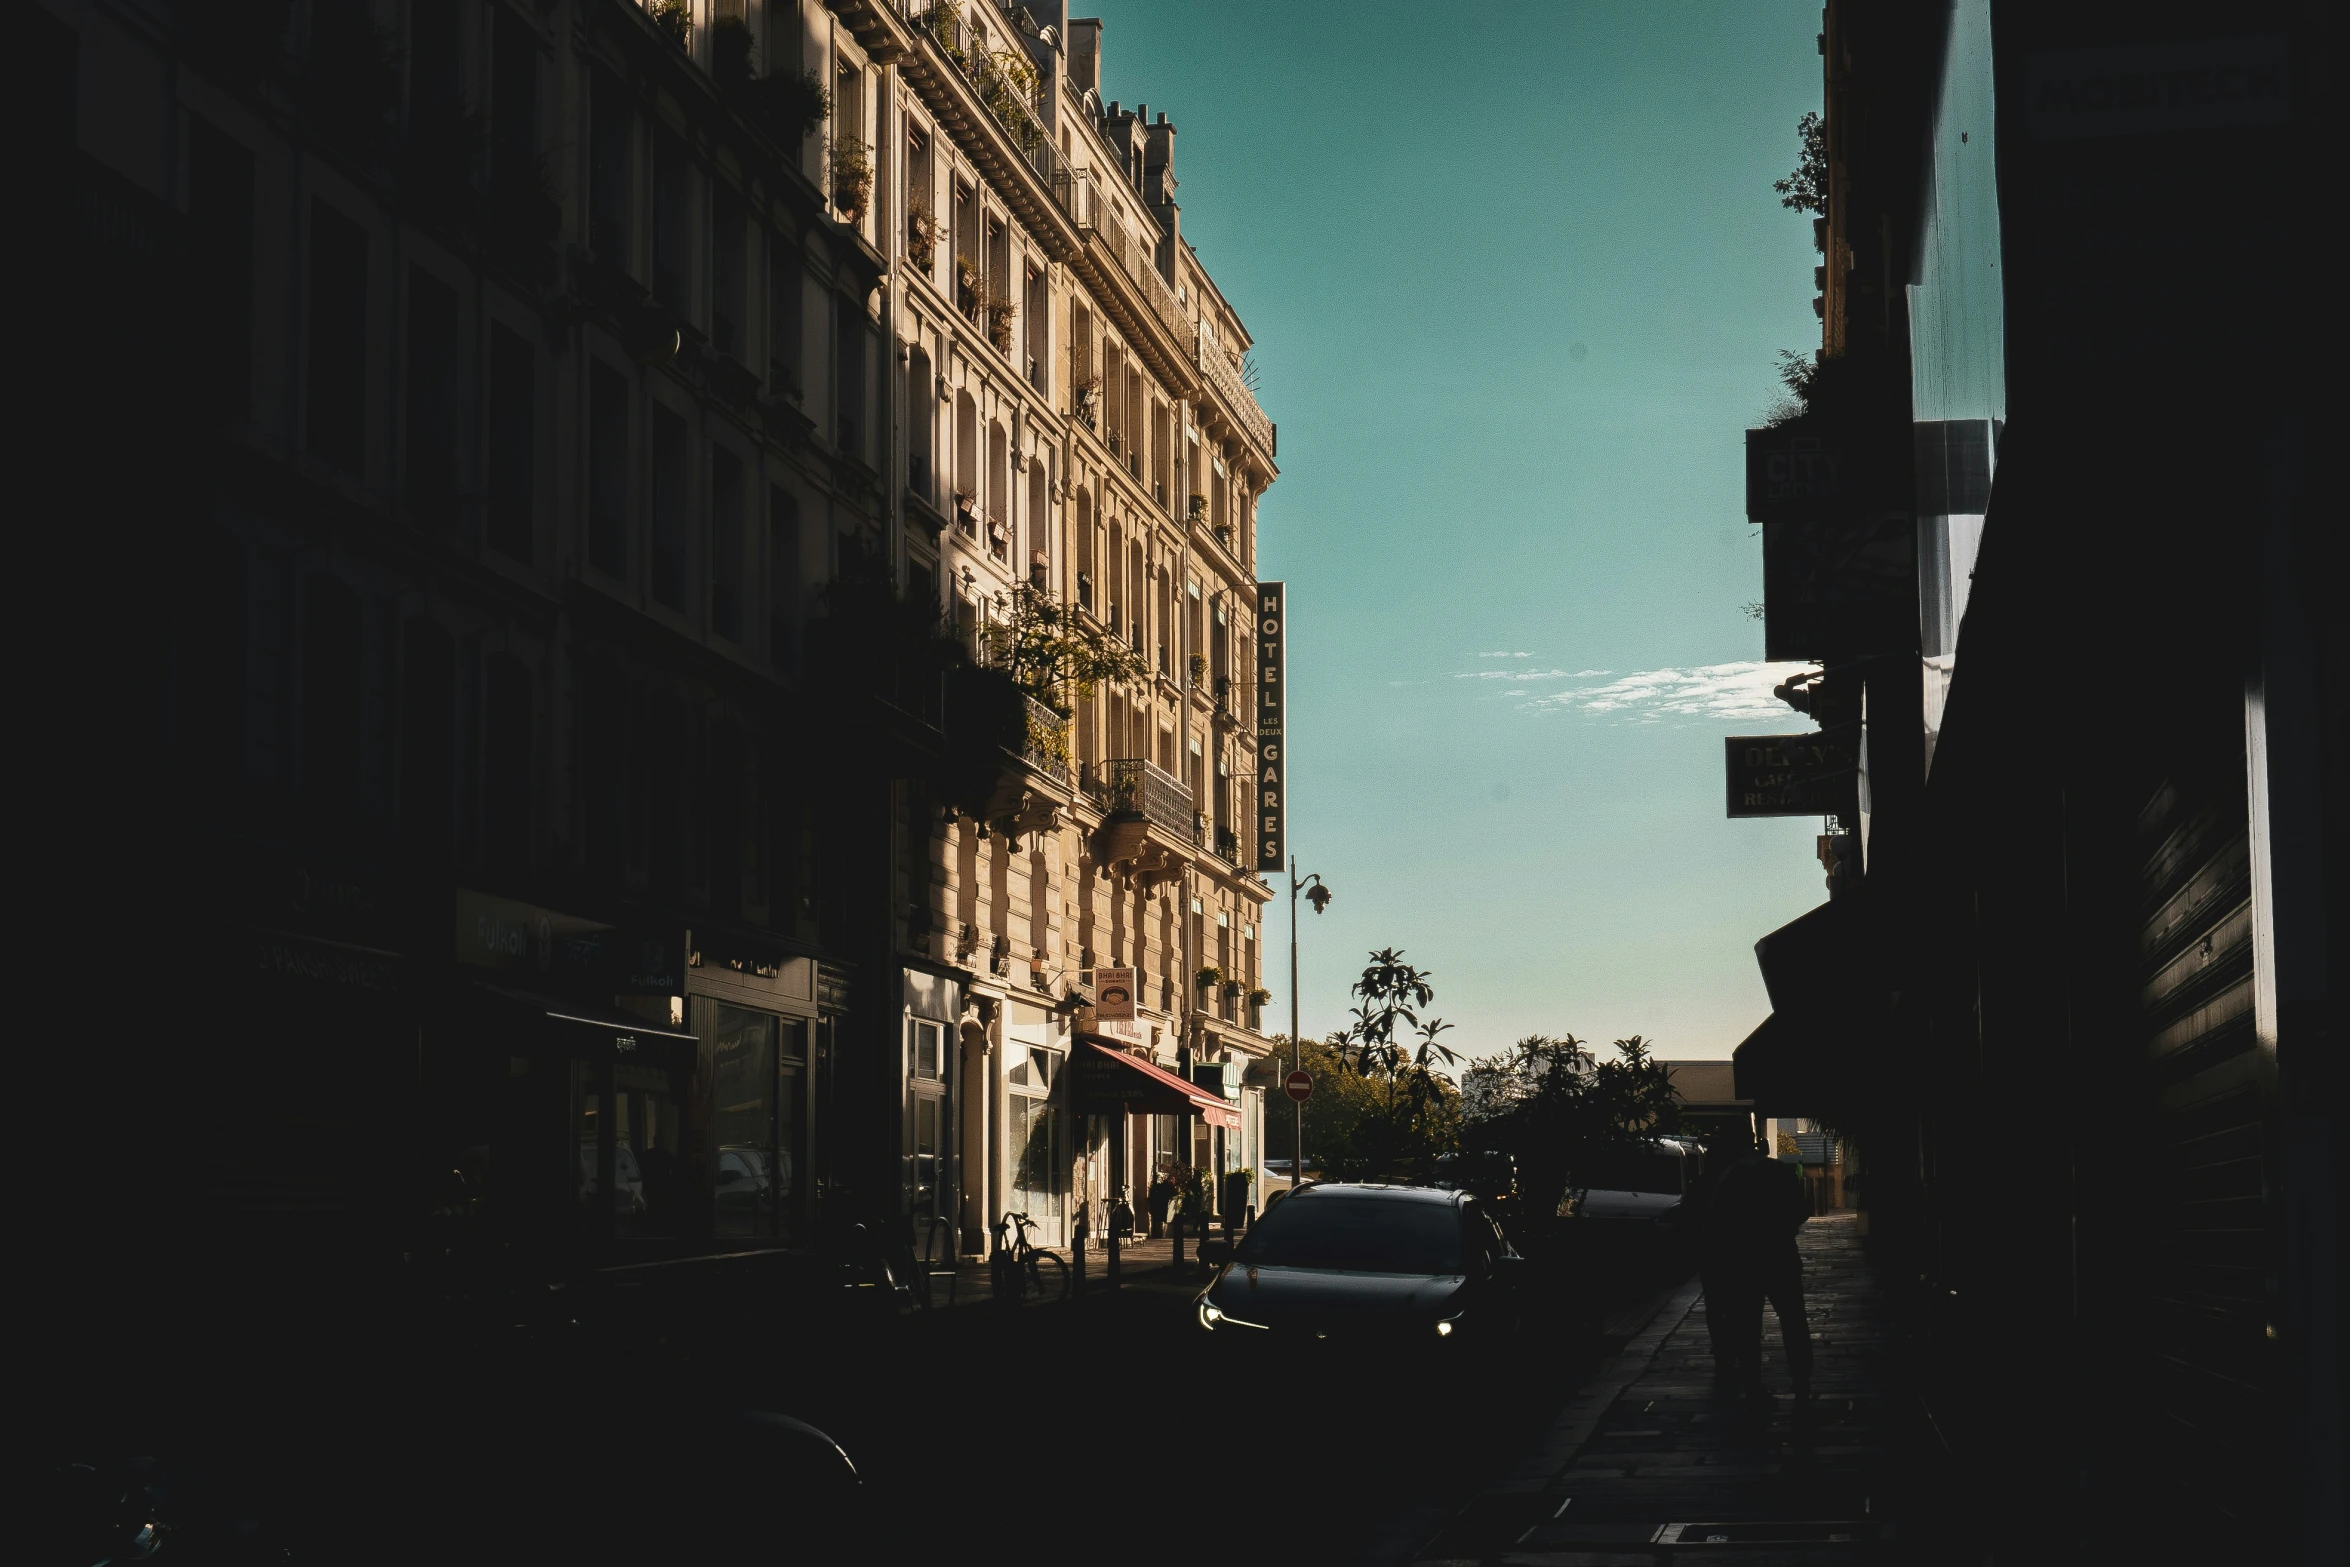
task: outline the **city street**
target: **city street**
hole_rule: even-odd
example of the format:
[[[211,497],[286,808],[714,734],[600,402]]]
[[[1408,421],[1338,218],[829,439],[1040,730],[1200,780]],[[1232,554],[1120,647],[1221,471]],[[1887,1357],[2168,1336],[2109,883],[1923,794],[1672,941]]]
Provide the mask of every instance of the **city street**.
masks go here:
[[[1515,0],[27,0],[5,26],[21,112],[6,210],[25,265],[15,433],[17,1056],[11,1267],[28,1503],[0,1527],[8,1567],[750,1567],[1695,1567],[2197,1567],[2350,1562],[2340,1343],[2341,987],[2350,954],[2350,695],[2324,341],[2340,28],[2307,0]]]

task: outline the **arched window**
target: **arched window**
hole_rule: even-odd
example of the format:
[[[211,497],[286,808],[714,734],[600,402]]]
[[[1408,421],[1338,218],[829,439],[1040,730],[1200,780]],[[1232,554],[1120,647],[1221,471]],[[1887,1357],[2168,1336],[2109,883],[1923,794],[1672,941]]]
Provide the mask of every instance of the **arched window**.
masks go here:
[[[987,542],[990,553],[1000,560],[1009,560],[1010,533],[1014,524],[1009,462],[1009,441],[1001,421],[991,421],[988,434],[986,495],[985,500]]]
[[[925,349],[915,345],[910,351],[906,387],[906,426],[908,442],[908,486],[917,495],[935,504],[937,500],[932,469],[936,403],[933,393],[931,361]]]
[[[958,512],[975,513],[978,507],[978,418],[976,405],[968,391],[956,393],[956,416],[955,487]],[[960,519],[967,532],[973,527],[969,521]]]

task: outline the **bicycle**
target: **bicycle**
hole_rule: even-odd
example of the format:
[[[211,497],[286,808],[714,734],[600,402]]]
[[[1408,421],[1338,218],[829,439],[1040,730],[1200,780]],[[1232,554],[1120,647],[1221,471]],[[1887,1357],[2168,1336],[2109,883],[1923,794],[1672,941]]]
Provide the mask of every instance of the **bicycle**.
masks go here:
[[[1025,1213],[1009,1212],[993,1226],[995,1249],[989,1261],[998,1299],[1024,1304],[1031,1296],[1041,1299],[1065,1299],[1071,1286],[1067,1262],[1054,1252],[1030,1245],[1027,1232],[1036,1225]]]

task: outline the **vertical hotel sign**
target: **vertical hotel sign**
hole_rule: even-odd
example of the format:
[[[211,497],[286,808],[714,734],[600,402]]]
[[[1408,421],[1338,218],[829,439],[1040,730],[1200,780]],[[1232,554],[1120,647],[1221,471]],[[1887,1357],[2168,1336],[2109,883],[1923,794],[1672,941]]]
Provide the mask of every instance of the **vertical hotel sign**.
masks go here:
[[[1285,868],[1285,782],[1286,778],[1285,711],[1286,652],[1285,643],[1285,587],[1281,582],[1258,582],[1257,705],[1258,768],[1255,811],[1256,868],[1260,871],[1279,871]]]

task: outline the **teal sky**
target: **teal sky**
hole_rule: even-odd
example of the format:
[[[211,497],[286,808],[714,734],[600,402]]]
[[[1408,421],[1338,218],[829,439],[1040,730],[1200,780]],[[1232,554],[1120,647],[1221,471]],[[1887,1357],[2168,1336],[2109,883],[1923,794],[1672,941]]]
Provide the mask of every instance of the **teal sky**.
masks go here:
[[[1291,584],[1291,847],[1338,895],[1302,932],[1302,1022],[1313,1035],[1338,1027],[1367,949],[1393,944],[1434,972],[1449,1043],[1485,1055],[1530,1032],[1651,1036],[1668,1056],[1723,1057],[1768,1010],[1751,943],[1824,898],[1810,819],[1725,821],[1720,737],[1808,727],[1772,698],[1749,602],[1761,598],[1759,539],[1742,517],[1741,430],[1775,400],[1775,353],[1816,346],[1808,218],[1782,209],[1770,185],[1795,162],[1797,118],[1820,103],[1817,0],[1457,5],[1246,0],[1100,0],[1105,96],[1171,116],[1185,232],[1256,339],[1262,403],[1280,426],[1280,478],[1261,509],[1260,573]],[[1287,1021],[1285,897],[1268,910],[1274,1018]]]

